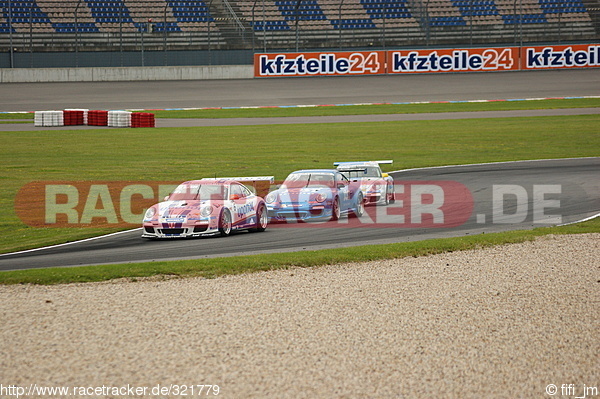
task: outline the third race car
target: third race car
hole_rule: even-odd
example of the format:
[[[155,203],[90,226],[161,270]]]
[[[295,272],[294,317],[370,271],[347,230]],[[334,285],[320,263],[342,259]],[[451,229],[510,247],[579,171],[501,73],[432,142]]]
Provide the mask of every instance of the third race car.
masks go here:
[[[365,205],[373,205],[394,203],[394,183],[393,178],[386,173],[383,173],[380,165],[385,164],[392,164],[394,160],[384,160],[380,161],[343,162],[335,162],[334,164],[340,172],[344,174],[350,181],[358,182],[365,197]]]

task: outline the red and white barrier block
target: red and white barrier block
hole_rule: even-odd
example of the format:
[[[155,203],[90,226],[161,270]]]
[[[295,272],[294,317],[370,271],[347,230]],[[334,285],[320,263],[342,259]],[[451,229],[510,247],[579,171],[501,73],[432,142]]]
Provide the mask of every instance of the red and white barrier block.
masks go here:
[[[129,111],[115,110],[110,111],[102,110],[74,109],[66,109],[62,111],[35,111],[34,120],[34,125],[41,127],[68,126],[84,125],[93,126],[124,127],[155,127],[155,116],[151,113],[133,113]]]
[[[128,111],[112,110],[114,111],[108,111],[108,116],[107,123],[109,127],[131,127],[131,117],[132,113]]]
[[[87,110],[79,109],[68,109],[63,111],[64,126],[85,125],[86,121]]]
[[[63,111],[36,111],[34,117],[34,125],[37,126],[51,127],[56,126],[64,126],[64,118]]]
[[[87,121],[89,109],[64,109],[64,122],[65,126],[70,125],[87,125]]]
[[[91,126],[108,126],[108,111],[100,110],[90,110],[88,113],[88,125]]]
[[[133,113],[131,116],[131,127],[155,127],[155,117],[153,113],[146,113],[141,112],[137,113]]]

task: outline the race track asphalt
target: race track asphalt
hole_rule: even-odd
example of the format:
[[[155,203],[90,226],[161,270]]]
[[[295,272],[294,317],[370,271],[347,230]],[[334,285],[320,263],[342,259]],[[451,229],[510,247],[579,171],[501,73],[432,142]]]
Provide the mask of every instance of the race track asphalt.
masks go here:
[[[497,100],[531,98],[594,96],[600,95],[600,74],[596,68],[575,70],[502,72],[494,73],[425,74],[386,76],[250,79],[242,80],[115,82],[49,83],[4,83],[0,85],[0,112],[47,110],[71,108],[106,109],[155,109],[259,106],[279,106],[437,101]]]

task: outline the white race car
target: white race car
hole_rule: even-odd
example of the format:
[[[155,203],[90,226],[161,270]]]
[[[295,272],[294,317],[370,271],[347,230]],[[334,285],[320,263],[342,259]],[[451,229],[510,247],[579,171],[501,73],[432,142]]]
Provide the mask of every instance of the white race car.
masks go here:
[[[211,235],[228,236],[234,230],[248,230],[261,232],[266,229],[268,221],[268,213],[264,200],[241,182],[269,181],[272,185],[274,181],[273,175],[266,177],[230,178],[218,178],[187,181],[179,185],[164,201],[150,207],[145,214],[143,221],[143,238],[164,238],[195,237]]]
[[[340,172],[344,174],[349,180],[359,182],[361,186],[361,190],[364,194],[365,198],[365,205],[374,205],[381,204],[385,205],[395,202],[394,195],[394,182],[392,177],[381,171],[380,164],[392,164],[394,160],[384,160],[380,161],[343,162],[335,162],[334,164]]]

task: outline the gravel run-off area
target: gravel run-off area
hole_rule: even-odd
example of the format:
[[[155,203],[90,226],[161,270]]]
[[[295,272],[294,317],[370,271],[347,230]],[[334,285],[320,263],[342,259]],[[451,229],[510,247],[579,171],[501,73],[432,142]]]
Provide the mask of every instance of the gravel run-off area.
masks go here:
[[[512,398],[595,397],[600,396],[600,234],[543,237],[532,242],[430,256],[302,269],[298,268],[216,278],[160,279],[49,286],[0,286],[0,387],[60,386],[65,387],[147,387],[146,397],[167,397],[150,389],[159,386],[187,386],[188,396],[202,384],[218,385],[221,398]],[[95,397],[133,397],[104,394]],[[0,397],[11,397],[5,389]]]

